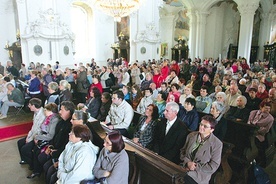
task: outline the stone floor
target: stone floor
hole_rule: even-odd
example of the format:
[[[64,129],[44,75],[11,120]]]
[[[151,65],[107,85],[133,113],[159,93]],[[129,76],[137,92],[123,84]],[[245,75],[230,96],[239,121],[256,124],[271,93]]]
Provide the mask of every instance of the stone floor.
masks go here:
[[[26,165],[20,165],[19,162],[20,161],[17,146],[17,142],[18,138],[13,140],[2,142],[0,142],[0,169],[1,167],[0,176],[0,184],[15,184],[13,183],[22,184],[40,184],[45,183],[44,175],[42,174],[39,178],[29,179],[25,178],[32,173],[28,170],[28,166]],[[32,113],[25,113],[21,112],[20,114],[16,116],[13,114],[8,114],[8,118],[6,119],[0,120],[0,127],[21,122],[26,122],[31,120],[32,118]],[[266,172],[269,174],[271,181],[272,179],[272,184],[276,184],[276,177],[275,173],[276,169],[276,156],[274,156],[274,159],[270,165],[266,168],[265,167]]]

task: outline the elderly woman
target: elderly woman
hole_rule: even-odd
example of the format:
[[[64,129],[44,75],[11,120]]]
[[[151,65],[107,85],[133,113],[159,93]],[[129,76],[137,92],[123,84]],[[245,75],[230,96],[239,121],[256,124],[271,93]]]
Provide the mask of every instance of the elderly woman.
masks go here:
[[[157,98],[155,104],[158,108],[159,117],[161,118],[164,117],[164,114],[163,114],[165,110],[166,104],[167,94],[164,92],[162,92],[160,91],[157,96]]]
[[[269,131],[272,126],[274,121],[274,117],[270,114],[271,106],[271,101],[267,100],[263,100],[260,105],[260,109],[251,111],[249,118],[247,123],[250,124],[255,125],[259,127],[255,140],[256,145],[259,151],[259,154],[257,158],[257,162],[260,163],[265,166],[266,165],[265,160],[265,151],[268,146],[267,142],[265,140],[265,136]]]
[[[94,179],[94,176],[92,172],[94,166],[96,161],[97,155],[99,148],[90,141],[91,137],[91,133],[89,129],[86,125],[74,125],[72,130],[69,134],[69,141],[59,158],[58,173],[58,179],[57,184],[78,183],[85,179]]]
[[[104,147],[101,151],[97,161],[94,167],[93,172],[96,178],[100,179],[105,177],[108,184],[128,184],[129,164],[129,159],[127,154],[125,150],[124,149],[125,145],[121,134],[117,131],[112,131],[114,132],[109,132],[105,138],[104,143]]]
[[[60,103],[64,101],[72,101],[72,94],[70,90],[71,88],[71,86],[68,81],[64,80],[61,80],[59,84],[60,95],[59,93],[59,95]]]
[[[48,85],[48,90],[50,94],[47,98],[45,102],[45,104],[54,103],[58,105],[60,104],[59,95],[58,89],[59,91],[59,85],[55,82],[50,82]]]
[[[32,169],[33,167],[33,173],[26,178],[31,179],[35,177],[40,175],[42,171],[42,166],[38,160],[38,157],[41,152],[45,151],[46,146],[53,138],[55,134],[55,129],[57,124],[59,120],[59,117],[57,113],[58,112],[58,108],[56,104],[54,103],[50,103],[45,105],[44,109],[44,113],[46,117],[45,121],[40,125],[41,131],[34,138],[35,145],[33,149],[33,159],[29,164]]]
[[[222,149],[223,144],[213,133],[214,130],[217,123],[213,117],[209,115],[204,115],[200,123],[199,131],[190,133],[187,137],[186,142],[184,146],[180,151],[180,158],[183,162],[182,161],[182,166],[188,171],[184,177],[184,183],[208,183],[212,175],[218,168],[220,166]]]
[[[149,144],[152,142],[154,134],[155,128],[157,122],[158,116],[159,118],[158,110],[157,106],[151,104],[147,106],[145,113],[145,115],[142,115],[139,120],[139,124],[138,124],[136,132],[135,131],[133,141],[138,144],[144,147],[148,148],[152,145]]]
[[[145,78],[144,82],[143,80],[141,84],[141,89],[142,91],[149,88],[150,84],[153,82],[152,77],[153,77],[151,73],[146,73]]]
[[[85,104],[81,103],[79,103],[77,107],[82,110],[89,113],[90,116],[94,118],[97,118],[101,105],[101,93],[99,89],[95,87],[94,86],[90,92],[90,97]]]
[[[140,101],[139,105],[137,107],[137,112],[141,114],[144,114],[148,105],[151,104],[153,104],[153,96],[152,98],[153,90],[150,88],[148,88],[144,90],[144,94],[145,94],[143,98]]]
[[[221,102],[223,104],[224,108],[223,114],[228,111],[229,107],[230,108],[226,103],[226,94],[223,92],[218,92],[216,95],[216,100],[214,101]]]
[[[216,119],[218,123],[214,132],[214,135],[222,141],[223,141],[224,138],[227,130],[227,120],[223,117],[224,113],[224,107],[223,103],[215,101],[216,102],[213,102],[211,107],[210,114]]]

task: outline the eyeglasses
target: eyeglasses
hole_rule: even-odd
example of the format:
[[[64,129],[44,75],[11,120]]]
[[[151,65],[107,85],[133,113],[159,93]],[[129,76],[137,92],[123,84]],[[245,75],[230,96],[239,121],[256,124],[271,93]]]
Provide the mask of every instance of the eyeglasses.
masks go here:
[[[200,123],[200,126],[203,126],[205,129],[210,128],[211,128],[211,127],[202,123]]]
[[[77,120],[79,119],[72,119],[74,118],[70,119],[73,121]]]

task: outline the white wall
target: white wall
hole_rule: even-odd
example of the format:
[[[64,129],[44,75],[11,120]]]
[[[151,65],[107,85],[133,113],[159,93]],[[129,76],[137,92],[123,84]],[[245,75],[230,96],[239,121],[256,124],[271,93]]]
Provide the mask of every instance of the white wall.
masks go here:
[[[8,51],[4,49],[7,41],[9,42],[9,45],[16,41],[16,35],[15,14],[13,4],[11,0],[1,0],[0,5],[0,23],[1,27],[0,32],[0,61],[2,64],[2,65],[6,66],[6,61],[9,60],[9,56]]]

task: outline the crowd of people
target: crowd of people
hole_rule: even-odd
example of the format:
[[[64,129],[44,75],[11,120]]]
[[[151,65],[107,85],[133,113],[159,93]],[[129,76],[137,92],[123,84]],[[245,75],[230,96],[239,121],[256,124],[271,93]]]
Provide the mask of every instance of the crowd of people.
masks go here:
[[[71,180],[76,181],[81,179],[106,178],[110,184],[114,181],[127,184],[127,178],[112,170],[115,166],[109,161],[114,160],[124,164],[120,170],[128,171],[127,161],[123,163],[119,160],[128,156],[124,151],[124,144],[120,142],[121,135],[130,138],[136,143],[155,152],[173,162],[181,165],[188,174],[185,178],[186,182],[202,183],[205,178],[209,179],[219,166],[221,157],[222,145],[227,129],[228,120],[260,126],[255,142],[260,151],[257,161],[263,161],[264,151],[267,145],[265,138],[273,123],[276,115],[276,75],[274,70],[270,68],[269,62],[256,62],[250,68],[245,58],[237,60],[226,60],[218,61],[211,58],[202,61],[196,58],[192,61],[191,59],[182,60],[178,63],[167,59],[161,60],[150,60],[146,62],[129,64],[125,59],[120,58],[115,60],[109,59],[104,67],[99,67],[93,59],[84,66],[81,62],[77,69],[66,68],[62,70],[57,62],[54,67],[49,65],[45,66],[30,64],[29,72],[20,69],[19,75],[14,77],[24,80],[28,83],[27,93],[32,97],[29,103],[30,110],[34,112],[34,125],[28,136],[18,142],[21,158],[21,164],[28,163],[33,172],[28,178],[33,178],[40,175],[44,169],[48,183],[65,183]],[[91,136],[85,126],[75,125],[74,121],[80,121],[82,125],[87,122],[89,117],[96,119],[113,131],[105,139],[104,148],[100,153],[97,161],[98,148],[91,142]],[[9,91],[18,89],[9,81],[2,85],[7,87],[7,97],[2,98],[3,105],[0,118],[7,118],[6,104],[11,103]],[[128,131],[134,116],[134,111],[141,114],[134,132]],[[73,169],[81,169],[80,164],[92,173],[79,173]],[[91,158],[89,164],[82,164],[82,159],[77,156]],[[20,105],[25,102],[11,101]],[[201,119],[199,113],[206,114]],[[202,172],[207,169],[209,174]],[[40,109],[44,106],[44,112]],[[22,68],[26,67],[22,63]]]

